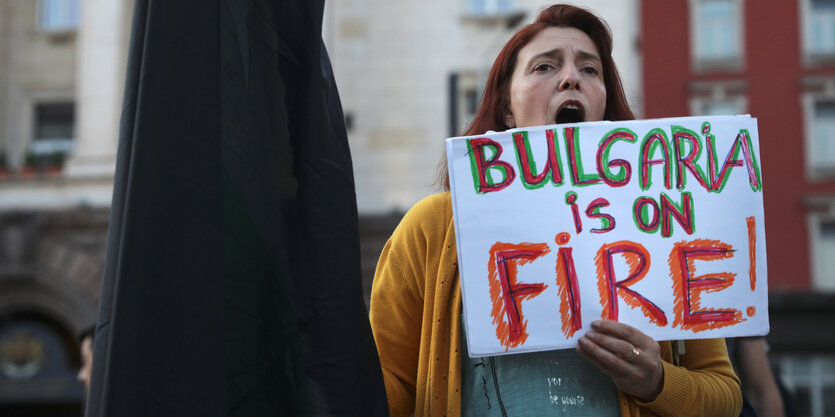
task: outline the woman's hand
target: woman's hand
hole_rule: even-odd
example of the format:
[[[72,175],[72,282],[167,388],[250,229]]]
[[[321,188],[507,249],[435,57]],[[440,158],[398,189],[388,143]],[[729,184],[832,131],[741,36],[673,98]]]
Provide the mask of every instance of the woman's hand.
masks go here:
[[[660,356],[660,348],[658,343],[650,337],[638,330],[628,325],[611,320],[592,321],[591,330],[578,340],[578,352],[586,358],[595,364],[612,378],[616,386],[622,391],[642,401],[651,401],[655,399],[663,387],[663,368]]]

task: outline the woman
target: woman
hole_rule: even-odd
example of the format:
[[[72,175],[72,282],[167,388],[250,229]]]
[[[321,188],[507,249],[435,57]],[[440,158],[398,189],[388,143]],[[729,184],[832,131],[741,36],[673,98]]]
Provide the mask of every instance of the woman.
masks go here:
[[[579,341],[578,349],[514,355],[482,359],[467,356],[460,316],[462,307],[450,197],[448,192],[424,199],[409,211],[383,250],[376,272],[371,301],[371,322],[381,359],[391,416],[492,415],[614,415],[631,416],[672,415],[737,416],[741,406],[739,382],[732,369],[722,339],[688,341],[679,366],[674,365],[672,342],[657,342],[636,329],[615,321],[597,321]],[[611,38],[606,24],[588,11],[572,6],[554,5],[541,12],[536,21],[517,32],[505,46],[492,66],[481,105],[467,135],[512,128],[570,122],[632,119],[611,54]],[[449,188],[445,160],[442,166],[444,187]]]

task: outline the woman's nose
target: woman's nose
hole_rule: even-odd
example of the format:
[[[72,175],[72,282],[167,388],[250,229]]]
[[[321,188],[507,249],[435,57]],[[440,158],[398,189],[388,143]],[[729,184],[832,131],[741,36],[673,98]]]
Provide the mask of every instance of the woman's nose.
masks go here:
[[[575,68],[569,67],[563,69],[563,75],[562,73],[559,85],[559,90],[563,91],[573,89],[580,90],[580,81],[579,72]]]

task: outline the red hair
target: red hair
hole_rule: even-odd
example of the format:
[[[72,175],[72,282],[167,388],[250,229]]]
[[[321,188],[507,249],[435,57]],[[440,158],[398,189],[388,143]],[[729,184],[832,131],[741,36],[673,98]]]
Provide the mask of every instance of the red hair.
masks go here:
[[[493,64],[488,77],[483,96],[473,120],[468,129],[464,132],[464,136],[481,134],[489,130],[503,131],[509,128],[505,123],[505,115],[509,113],[510,82],[516,63],[518,52],[543,30],[549,27],[570,27],[580,30],[589,36],[596,46],[601,57],[603,79],[607,95],[604,120],[631,120],[635,118],[628,104],[617,68],[612,57],[612,37],[608,25],[600,18],[588,10],[570,5],[559,4],[550,6],[539,13],[535,21],[517,31],[501,50]],[[444,190],[449,190],[449,181],[446,155],[438,165],[438,180]]]

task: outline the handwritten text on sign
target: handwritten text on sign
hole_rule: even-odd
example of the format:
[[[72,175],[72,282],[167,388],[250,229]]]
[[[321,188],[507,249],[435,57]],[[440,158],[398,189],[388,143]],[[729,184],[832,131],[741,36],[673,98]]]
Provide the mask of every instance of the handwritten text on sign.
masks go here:
[[[538,127],[447,140],[453,205],[469,350],[475,356],[572,347],[593,321],[600,318],[624,321],[658,340],[757,335],[768,333],[766,269],[761,173],[756,120],[746,116],[587,123]]]

